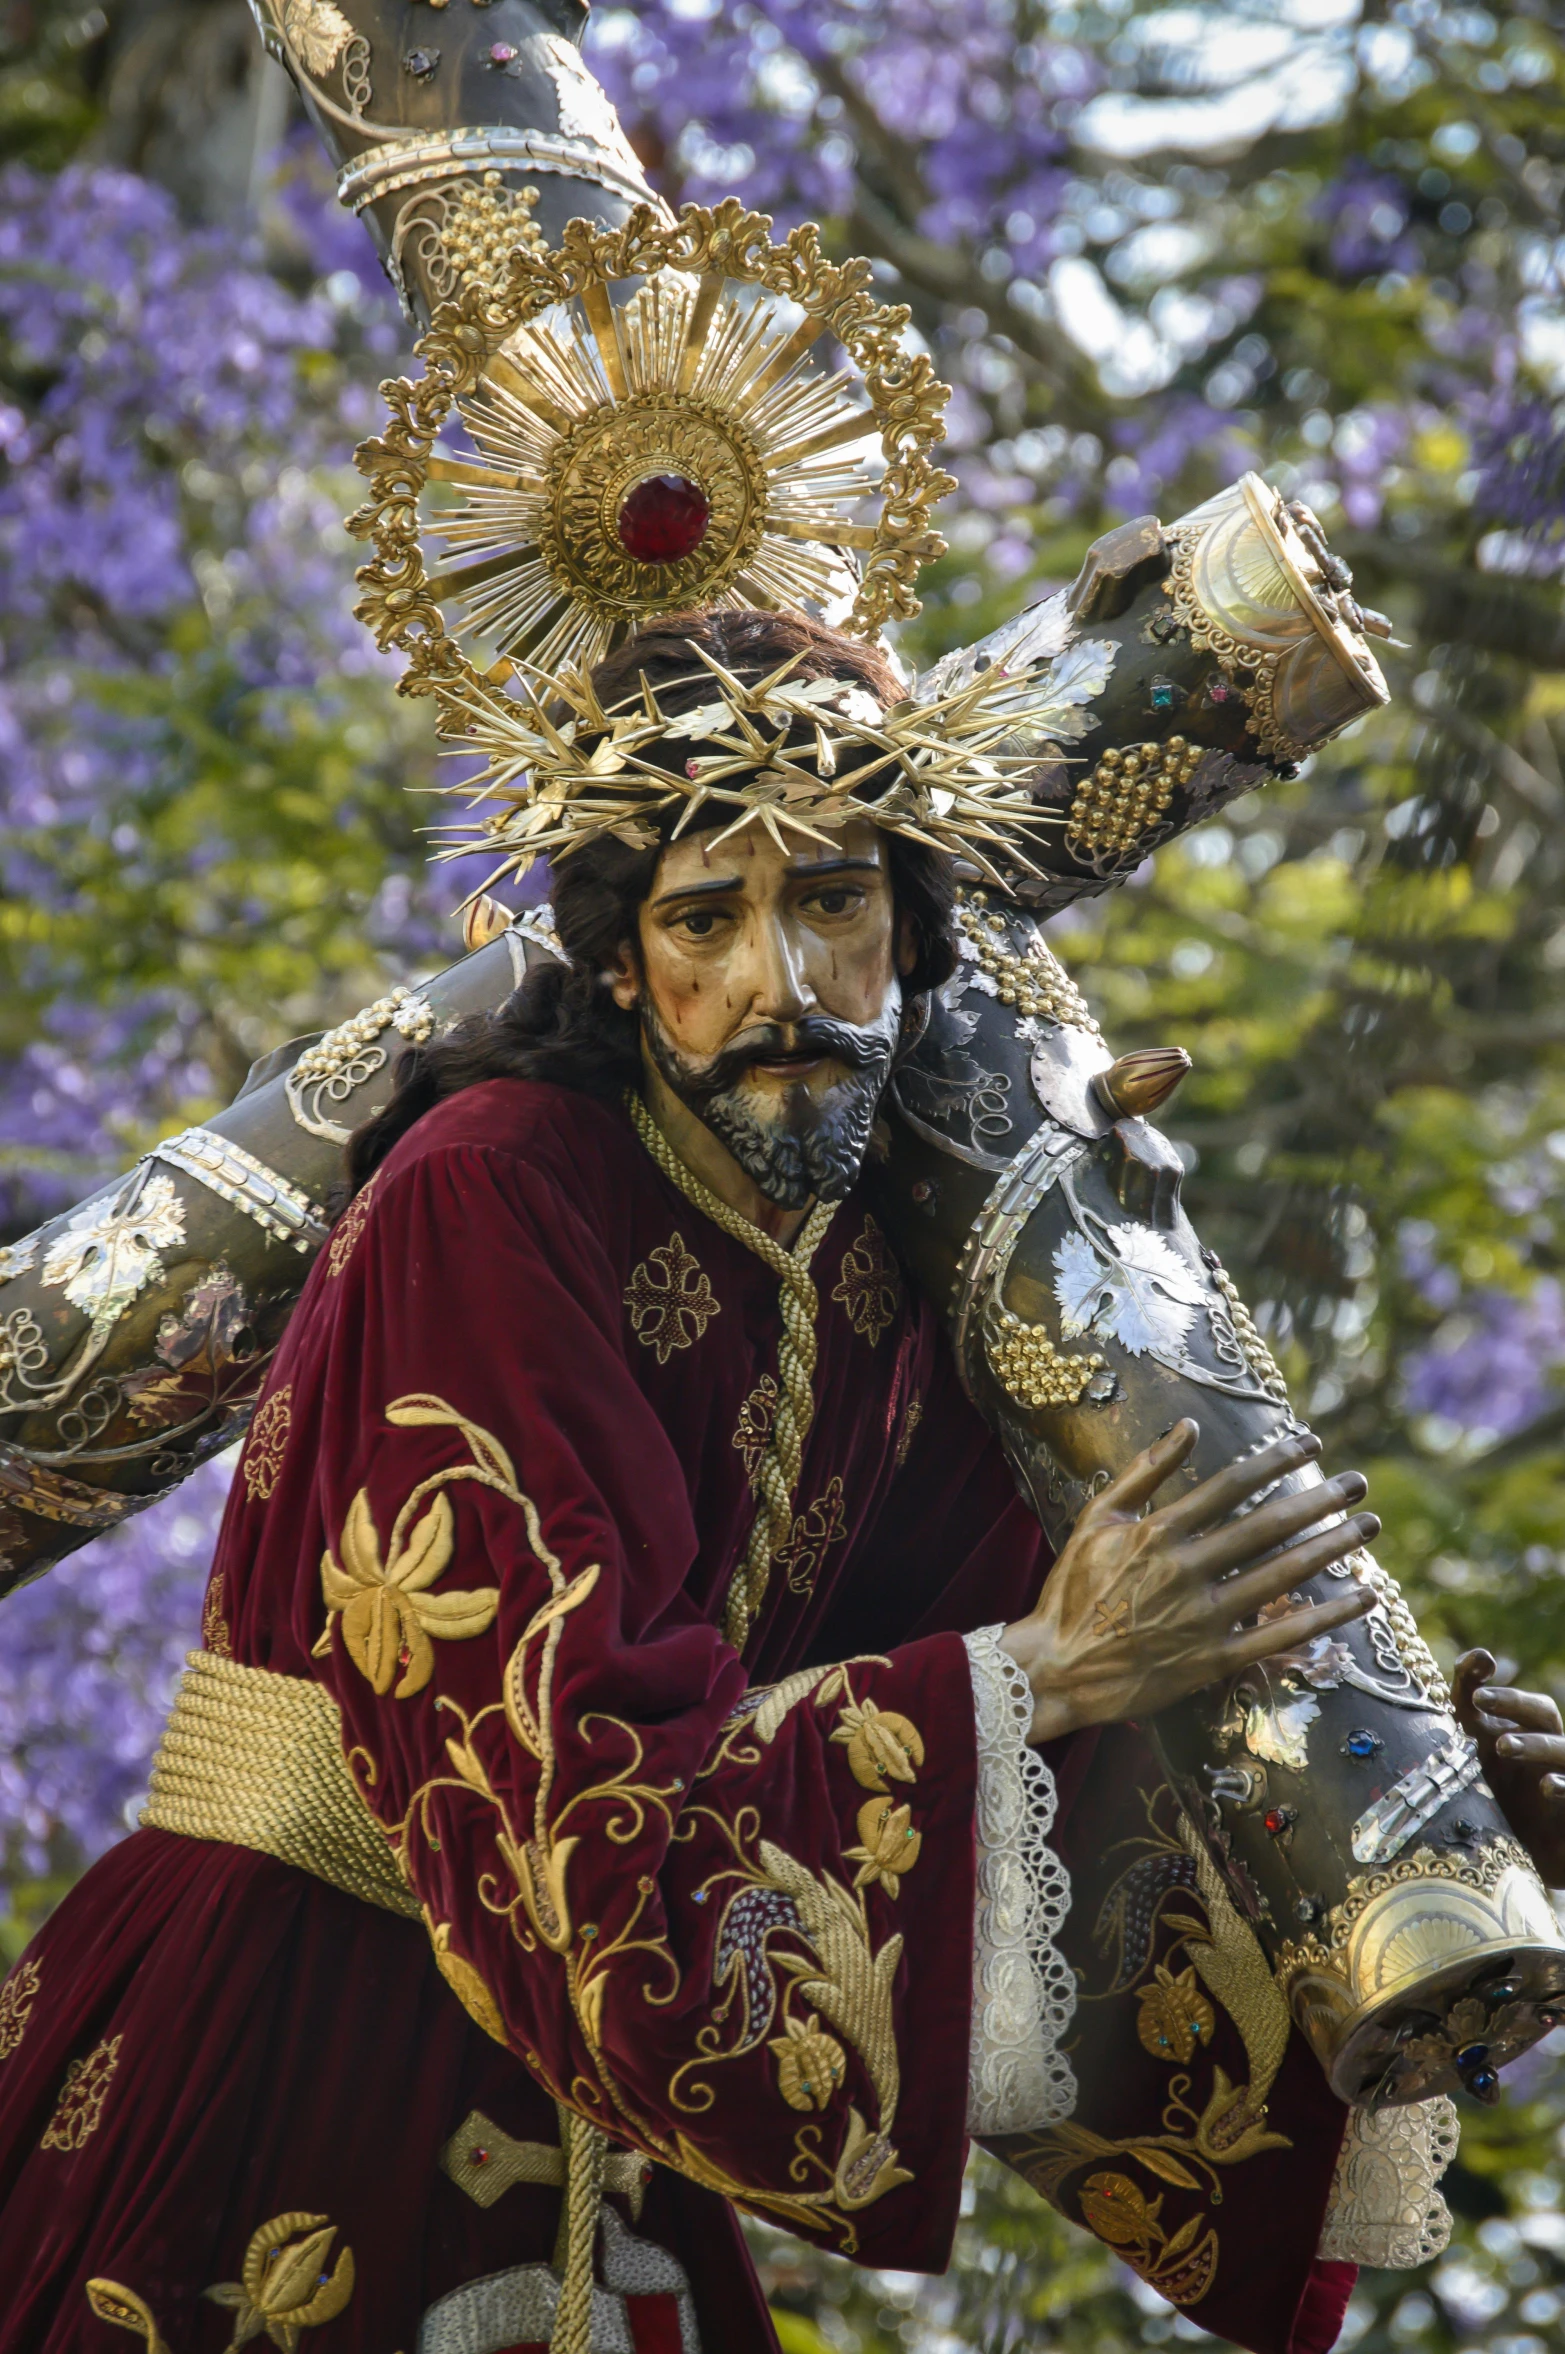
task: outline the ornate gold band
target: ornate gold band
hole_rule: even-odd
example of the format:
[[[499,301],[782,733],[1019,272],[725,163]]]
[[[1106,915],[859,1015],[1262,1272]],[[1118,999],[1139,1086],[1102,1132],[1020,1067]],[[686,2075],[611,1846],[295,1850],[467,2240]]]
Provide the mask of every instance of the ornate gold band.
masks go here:
[[[342,1751],[340,1711],[327,1693],[312,1681],[239,1665],[208,1651],[191,1652],[158,1750],[140,1823],[190,1837],[246,1846],[306,1872],[363,1901],[417,1920],[420,1906],[395,1869],[388,1846],[357,1789]]]

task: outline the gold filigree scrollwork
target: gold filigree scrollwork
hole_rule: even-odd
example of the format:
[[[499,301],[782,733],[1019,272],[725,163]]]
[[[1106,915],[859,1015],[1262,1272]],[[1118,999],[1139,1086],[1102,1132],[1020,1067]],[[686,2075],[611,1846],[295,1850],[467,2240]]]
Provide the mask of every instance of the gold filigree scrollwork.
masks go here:
[[[435,1016],[427,999],[401,985],[327,1033],[303,1052],[286,1075],[285,1092],[295,1124],[311,1135],[336,1143],[347,1143],[353,1129],[329,1116],[325,1104],[342,1104],[361,1086],[385,1069],[390,1055],[380,1040],[387,1029],[394,1029],[402,1039],[417,1046],[432,1036]]]

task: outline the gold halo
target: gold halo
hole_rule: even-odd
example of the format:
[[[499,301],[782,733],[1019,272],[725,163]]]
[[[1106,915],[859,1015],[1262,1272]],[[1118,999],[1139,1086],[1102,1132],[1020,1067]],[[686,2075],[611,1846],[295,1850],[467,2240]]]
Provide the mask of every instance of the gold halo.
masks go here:
[[[865,637],[919,609],[913,587],[922,564],[945,550],[928,512],[954,481],[930,461],[942,437],[947,389],[903,339],[908,310],[873,300],[867,261],[827,262],[812,224],[773,245],[770,220],[729,198],[714,209],[687,205],[675,224],[642,205],[614,232],[575,220],[552,252],[518,243],[497,280],[472,285],[439,310],[418,348],[426,373],[386,385],[391,425],[355,453],[373,493],[349,528],[374,546],[357,611],[379,641],[410,656],[403,690],[416,693],[592,665],[642,621],[685,606],[820,606],[853,590],[844,629]],[[644,563],[627,552],[616,529],[622,503],[635,484],[655,475],[680,475],[697,484],[709,508],[702,543],[680,561]],[[829,331],[852,364],[828,377],[807,363],[811,344]],[[479,457],[443,450],[436,439],[455,409]],[[449,503],[432,515],[420,506],[433,483]],[[643,283],[618,304],[608,289],[630,278]],[[869,495],[881,501],[872,524],[854,518]],[[874,439],[885,465],[877,485],[866,443]],[[487,641],[488,659],[476,663],[462,641]]]

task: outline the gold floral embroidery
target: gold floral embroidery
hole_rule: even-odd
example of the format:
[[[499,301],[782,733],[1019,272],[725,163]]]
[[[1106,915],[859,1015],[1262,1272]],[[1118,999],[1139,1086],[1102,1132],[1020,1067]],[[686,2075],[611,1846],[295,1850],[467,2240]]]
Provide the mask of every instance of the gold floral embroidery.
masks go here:
[[[856,1889],[878,1883],[893,1900],[899,1893],[901,1876],[915,1866],[921,1849],[921,1834],[912,1827],[910,1806],[898,1804],[888,1795],[871,1798],[860,1810],[857,1820],[859,1844],[844,1851],[844,1859],[860,1865],[853,1884]]]
[[[854,1331],[875,1346],[896,1315],[901,1293],[899,1272],[874,1216],[867,1215],[861,1234],[844,1252],[838,1284],[833,1290],[832,1299],[845,1305]]]
[[[926,1756],[921,1736],[910,1720],[896,1711],[881,1711],[872,1699],[859,1704],[849,1703],[843,1710],[830,1740],[847,1747],[849,1768],[862,1787],[875,1792],[886,1792],[889,1779],[912,1783]]]
[[[703,1337],[707,1325],[721,1308],[698,1261],[676,1229],[669,1242],[656,1248],[636,1267],[623,1295],[634,1329],[642,1344],[655,1350],[659,1365],[665,1364],[676,1349],[688,1349]]]
[[[732,1445],[742,1454],[747,1483],[752,1493],[758,1492],[760,1467],[773,1426],[780,1395],[777,1381],[770,1375],[764,1375],[742,1403]]]
[[[923,1415],[923,1403],[921,1395],[915,1394],[909,1402],[894,1453],[894,1465],[899,1469],[905,1465]]]
[[[106,2097],[118,2065],[122,2036],[100,2042],[87,2054],[72,2061],[67,2069],[55,2111],[39,2147],[70,2152],[78,2151],[99,2127]]]
[[[514,1468],[498,1440],[435,1396],[416,1394],[392,1402],[385,1417],[394,1427],[445,1426],[461,1431],[473,1461],[441,1469],[417,1484],[395,1517],[384,1567],[367,1491],[361,1488],[350,1506],[340,1539],[342,1566],[329,1550],[322,1558],[321,1577],[328,1622],[311,1655],[328,1655],[333,1626],[340,1615],[345,1648],[378,1696],[391,1690],[399,1667],[403,1672],[393,1695],[400,1700],[417,1693],[428,1684],[434,1668],[434,1640],[465,1640],[483,1634],[493,1622],[500,1597],[496,1586],[436,1595],[428,1592],[451,1562],[455,1541],[454,1513],[445,1487],[456,1481],[472,1481],[510,1493],[515,1487]],[[431,1495],[430,1507],[410,1526],[417,1505]]]
[[[225,1583],[223,1572],[218,1571],[211,1578],[204,1601],[201,1625],[203,1646],[208,1652],[224,1657],[231,1657],[230,1631],[223,1613]]]
[[[332,1281],[340,1277],[352,1254],[367,1222],[378,1180],[378,1174],[357,1193],[334,1229],[327,1247],[327,1278]]]
[[[272,2219],[251,2235],[238,2282],[220,2283],[203,2291],[206,2299],[235,2313],[230,2354],[264,2333],[281,2354],[296,2354],[302,2331],[335,2318],[347,2306],[356,2284],[352,2249],[343,2247],[329,2275],[325,2269],[338,2229],[325,2216],[296,2211]]]
[[[0,2062],[11,2055],[22,2042],[41,1981],[39,1964],[25,1957],[16,1965],[0,1987]]]
[[[242,1460],[241,1467],[250,1500],[264,1502],[272,1496],[280,1472],[291,1426],[291,1384],[285,1384],[262,1401],[255,1414]]]
[[[1137,2035],[1143,2047],[1154,2056],[1174,2064],[1188,2064],[1198,2044],[1210,2041],[1215,2027],[1215,2010],[1199,1988],[1193,1964],[1177,1975],[1158,1963],[1153,1980],[1138,1990]]]
[[[1217,2235],[1209,2230],[1201,2237],[1202,2217],[1193,2215],[1170,2237],[1159,2221],[1163,2195],[1149,2201],[1129,2178],[1111,2172],[1090,2176],[1079,2195],[1084,2222],[1167,2300],[1178,2306],[1195,2305],[1211,2286],[1220,2250]]]
[[[790,1536],[774,1557],[774,1567],[785,1576],[790,1591],[805,1596],[812,1594],[827,1548],[845,1535],[845,1505],[841,1476],[833,1478],[824,1494],[794,1518]]]
[[[787,2104],[802,2111],[825,2110],[841,2085],[846,2065],[845,2054],[837,2039],[819,2028],[818,2014],[811,2013],[806,2022],[792,2016],[785,2022],[785,2034],[768,2045],[778,2059],[779,2088]]]

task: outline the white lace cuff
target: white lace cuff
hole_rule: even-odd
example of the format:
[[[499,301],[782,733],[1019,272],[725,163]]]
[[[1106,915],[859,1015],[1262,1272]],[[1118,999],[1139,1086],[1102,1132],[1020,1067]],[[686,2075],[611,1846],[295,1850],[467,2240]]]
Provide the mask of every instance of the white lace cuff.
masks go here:
[[[1057,1812],[1053,1775],[1025,1738],[1034,1706],[1025,1673],[999,1645],[1000,1627],[989,1627],[966,1636],[975,1707],[978,1767],[975,1824],[978,1858],[967,2130],[974,2135],[1031,2130],[1068,2118],[1077,2099],[1073,2072],[1058,2048],[1075,2011],[1075,1976],[1055,1943],[1071,1902],[1068,1872],[1046,1842]]]
[[[1436,2186],[1459,2146],[1457,2111],[1448,2099],[1437,2098],[1373,2113],[1353,2107],[1331,2188],[1318,2254],[1321,2258],[1387,2269],[1413,2269],[1445,2251],[1453,2221]]]

